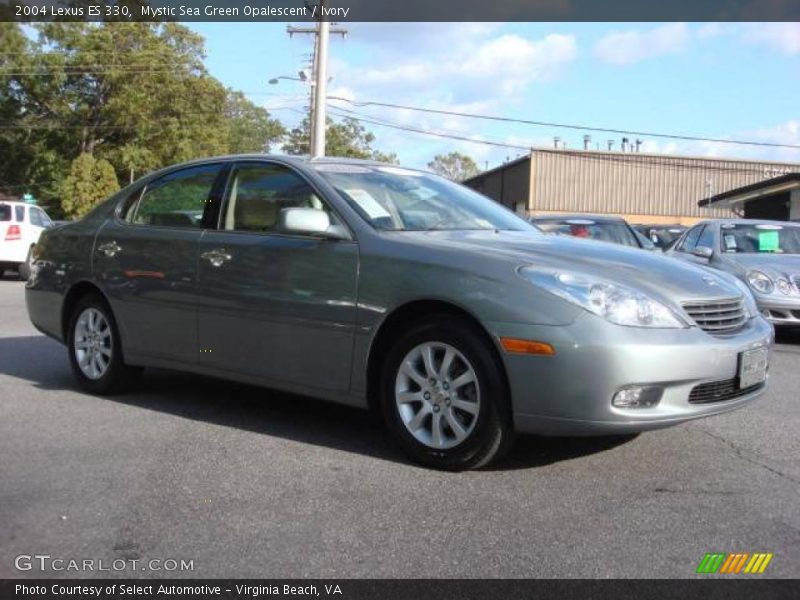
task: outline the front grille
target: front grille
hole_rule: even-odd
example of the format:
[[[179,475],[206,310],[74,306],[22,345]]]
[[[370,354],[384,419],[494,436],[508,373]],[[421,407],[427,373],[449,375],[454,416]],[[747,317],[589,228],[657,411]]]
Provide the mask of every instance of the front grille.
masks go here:
[[[738,330],[748,318],[741,298],[704,303],[689,303],[682,305],[685,311],[701,329],[713,333],[723,333]]]
[[[689,397],[689,402],[695,404],[701,404],[725,401],[734,399],[756,391],[764,386],[765,382],[760,383],[743,389],[739,389],[739,380],[737,378],[727,380],[701,384],[693,388]]]

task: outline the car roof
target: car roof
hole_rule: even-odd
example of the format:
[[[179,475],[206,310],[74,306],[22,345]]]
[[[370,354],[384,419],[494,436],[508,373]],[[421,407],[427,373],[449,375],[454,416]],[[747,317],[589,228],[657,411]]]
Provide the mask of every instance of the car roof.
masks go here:
[[[769,220],[765,219],[716,219],[714,220],[707,220],[697,223],[697,225],[704,224],[719,224],[720,226],[727,225],[771,225],[788,226],[800,226],[800,222],[792,221]]]
[[[615,215],[574,214],[554,214],[550,215],[542,215],[531,217],[529,220],[533,222],[554,221],[585,220],[600,222],[625,222],[623,218]]]
[[[133,183],[136,184],[145,180],[151,180],[163,174],[189,167],[203,165],[216,162],[229,162],[254,160],[265,161],[274,161],[299,167],[313,168],[317,165],[335,164],[339,165],[370,166],[374,167],[378,166],[389,167],[423,173],[429,173],[429,171],[422,170],[374,160],[332,156],[318,157],[313,158],[307,155],[288,155],[253,153],[221,155],[200,158],[180,163],[173,164],[151,172]]]
[[[308,155],[288,155],[253,153],[247,153],[245,154],[237,154],[213,156],[195,159],[187,162],[170,165],[166,168],[174,168],[218,161],[255,160],[275,160],[291,164],[312,166],[316,164],[347,164],[367,166],[392,166],[407,169],[398,165],[367,159],[361,159],[346,157],[337,157],[333,156],[317,157],[312,158]]]

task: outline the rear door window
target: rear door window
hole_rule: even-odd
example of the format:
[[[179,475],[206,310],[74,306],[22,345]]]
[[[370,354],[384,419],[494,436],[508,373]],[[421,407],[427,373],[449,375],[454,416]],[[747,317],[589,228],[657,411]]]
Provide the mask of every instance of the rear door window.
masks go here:
[[[222,163],[191,167],[172,172],[149,183],[139,198],[126,212],[124,218],[133,224],[192,228],[204,228],[204,216],[211,206],[212,192],[215,183],[223,167]]]
[[[25,218],[25,206],[19,205],[17,205],[13,208],[15,208],[15,220],[18,222],[24,222]]]

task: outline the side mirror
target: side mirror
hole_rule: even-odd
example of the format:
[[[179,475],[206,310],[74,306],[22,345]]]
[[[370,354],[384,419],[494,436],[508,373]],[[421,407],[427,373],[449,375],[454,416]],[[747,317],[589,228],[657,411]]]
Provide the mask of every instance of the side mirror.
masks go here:
[[[319,209],[300,207],[282,208],[278,217],[278,228],[281,232],[293,234],[316,236],[333,239],[348,239],[347,231],[340,226],[331,224],[328,212]]]
[[[710,259],[713,254],[713,249],[703,246],[698,246],[693,250],[692,254],[698,257],[706,259]]]

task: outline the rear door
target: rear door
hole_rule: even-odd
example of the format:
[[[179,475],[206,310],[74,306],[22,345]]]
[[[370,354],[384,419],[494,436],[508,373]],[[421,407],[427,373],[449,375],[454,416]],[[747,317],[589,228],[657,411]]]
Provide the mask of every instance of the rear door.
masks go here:
[[[328,390],[348,389],[355,326],[358,247],[355,241],[322,239],[310,236],[282,234],[277,228],[278,214],[283,208],[306,207],[327,210],[333,223],[342,223],[325,201],[299,173],[281,164],[259,161],[238,163],[230,175],[218,231],[209,230],[200,242],[199,279],[199,324],[200,362],[223,370]]]
[[[223,162],[193,166],[171,171],[134,192],[126,201],[118,215],[109,219],[97,235],[93,257],[93,271],[109,297],[129,353],[191,363],[197,362],[197,253],[200,240],[209,223],[215,223],[218,203],[214,201],[215,194],[221,195],[222,174],[225,168]]]

